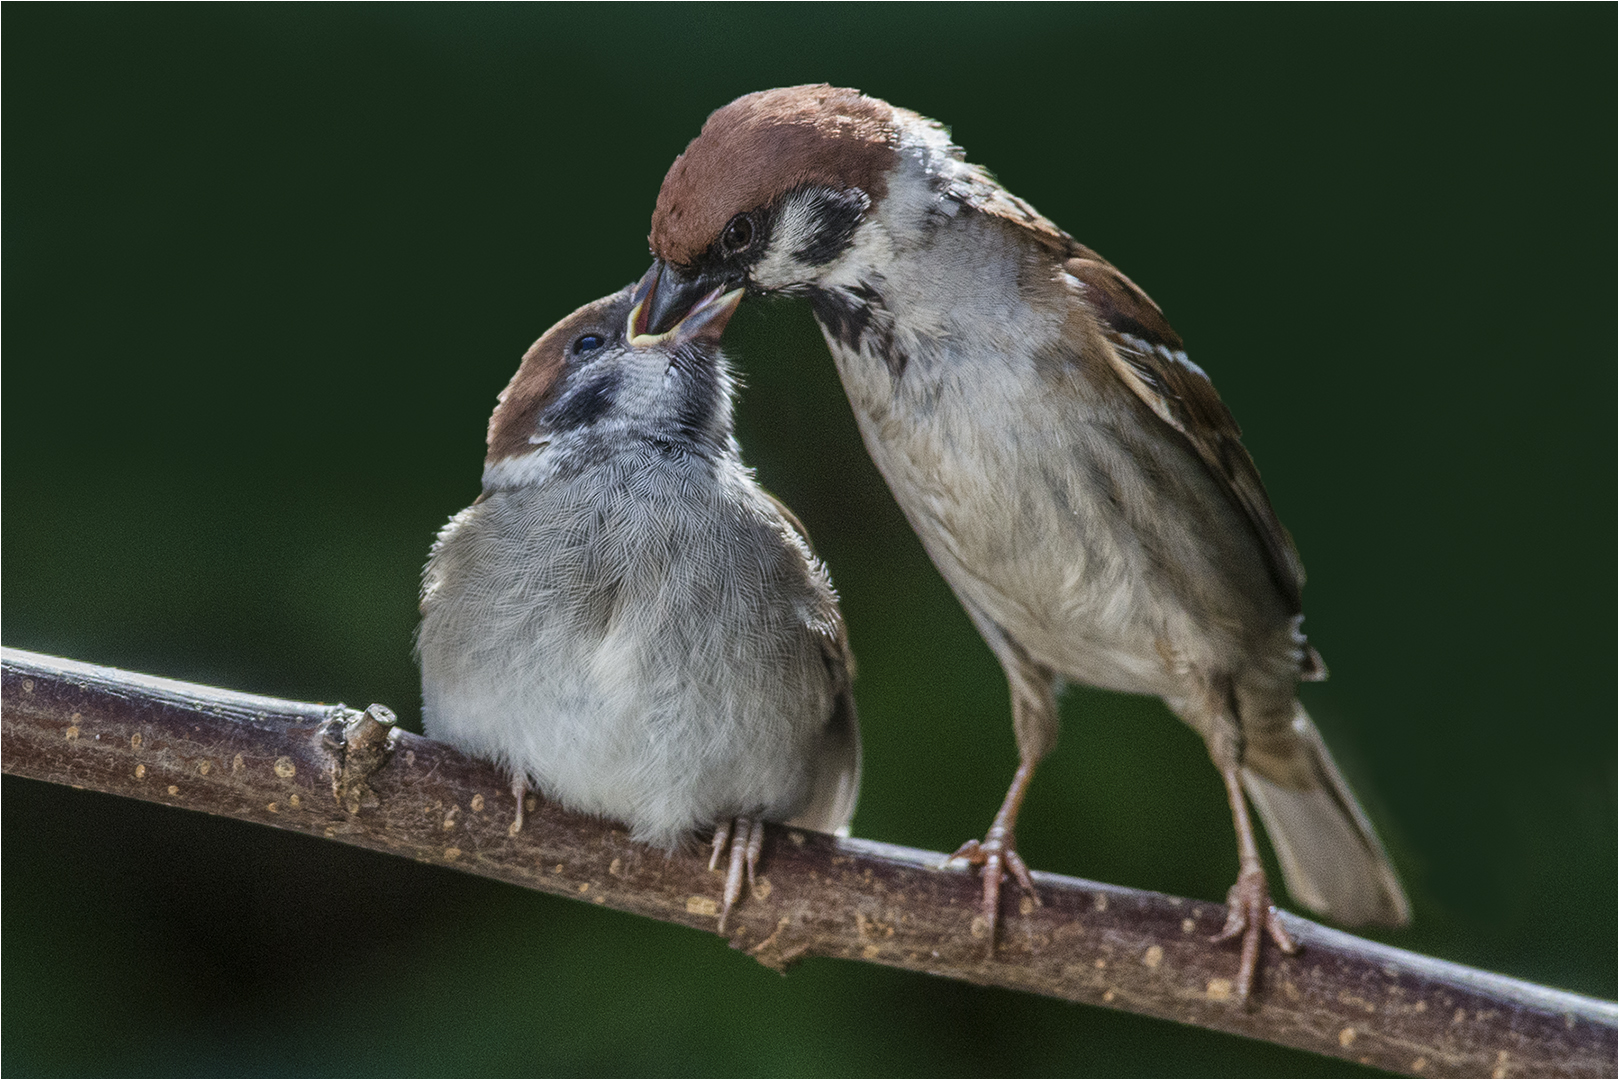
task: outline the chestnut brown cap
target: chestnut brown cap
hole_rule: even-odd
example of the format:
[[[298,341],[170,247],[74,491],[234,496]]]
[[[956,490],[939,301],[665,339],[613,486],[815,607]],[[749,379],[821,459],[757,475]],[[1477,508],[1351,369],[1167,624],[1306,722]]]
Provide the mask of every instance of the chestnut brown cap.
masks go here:
[[[701,132],[672,165],[662,183],[648,241],[655,257],[689,267],[710,247],[733,216],[769,204],[780,196],[803,185],[822,185],[838,190],[861,188],[875,203],[886,191],[886,175],[898,159],[898,131],[893,107],[856,90],[817,84],[759,91],[739,98],[710,115]]]
[[[546,331],[526,352],[517,371],[498,397],[498,404],[490,419],[487,436],[487,463],[526,453],[534,448],[529,437],[536,435],[539,415],[555,398],[571,344],[579,334],[590,330],[609,338],[615,329],[621,328],[623,315],[627,311],[629,290],[625,290],[584,305]]]

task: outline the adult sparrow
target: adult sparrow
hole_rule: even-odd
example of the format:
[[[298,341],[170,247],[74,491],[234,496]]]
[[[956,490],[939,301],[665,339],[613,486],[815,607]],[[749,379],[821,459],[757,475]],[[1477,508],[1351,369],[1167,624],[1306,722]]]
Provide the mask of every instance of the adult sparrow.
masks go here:
[[[1300,630],[1303,569],[1226,407],[1154,302],[1122,273],[971,164],[938,123],[851,90],[815,84],[749,94],[715,112],[665,176],[652,217],[649,324],[656,331],[717,288],[806,296],[828,342],[868,450],[932,559],[1001,663],[1009,680],[1020,765],[988,832],[956,853],[983,867],[982,913],[992,945],[1003,871],[1034,892],[1014,843],[1014,822],[1034,769],[1058,734],[1054,681],[1063,678],[1113,690],[1156,695],[1203,737],[1228,792],[1241,864],[1219,940],[1241,939],[1238,993],[1247,1000],[1265,932],[1286,952],[1295,947],[1275,915],[1247,809],[1251,802],[1266,825],[1292,896],[1307,907],[1347,924],[1408,922],[1409,906],[1381,845],[1296,695],[1296,682],[1324,678],[1325,667]]]

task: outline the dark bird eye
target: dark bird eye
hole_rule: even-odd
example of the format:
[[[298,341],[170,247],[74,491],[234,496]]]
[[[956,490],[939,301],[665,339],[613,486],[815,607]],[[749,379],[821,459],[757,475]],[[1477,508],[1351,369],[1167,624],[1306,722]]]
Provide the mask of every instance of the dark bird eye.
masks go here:
[[[746,214],[739,214],[730,221],[723,232],[721,242],[726,251],[733,254],[744,250],[752,243],[754,236],[754,226]]]
[[[602,348],[605,342],[601,336],[593,334],[586,334],[576,339],[572,347],[573,355],[579,355]]]

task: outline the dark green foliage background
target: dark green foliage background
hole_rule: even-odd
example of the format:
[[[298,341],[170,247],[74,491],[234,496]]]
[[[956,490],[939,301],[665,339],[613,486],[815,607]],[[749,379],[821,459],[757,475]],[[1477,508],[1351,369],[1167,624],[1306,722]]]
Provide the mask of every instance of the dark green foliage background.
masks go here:
[[[1387,941],[1596,995],[1615,995],[1615,14],[1612,6],[1364,8],[188,6],[7,6],[4,16],[4,639],[6,644],[250,691],[418,711],[411,646],[418,570],[436,528],[476,495],[486,413],[526,345],[562,314],[642,273],[648,217],[664,169],[712,110],[745,90],[819,79],[855,86],[944,121],[1012,189],[1126,270],[1159,301],[1231,405],[1311,571],[1308,627],[1335,674],[1304,696],[1382,829],[1415,899],[1416,926]],[[783,980],[706,936],[270,830],[11,779],[4,781],[4,1070],[9,1073],[1333,1074],[1343,1065],[1171,1025],[847,963],[808,962]],[[868,769],[857,834],[945,850],[985,828],[1015,763],[1003,680],[865,458],[830,362],[803,304],[752,304],[734,322],[733,354],[746,376],[739,435],[761,478],[803,516],[840,585],[856,654]],[[1065,738],[1029,798],[1020,845],[1034,866],[1217,900],[1236,872],[1228,813],[1200,743],[1156,702],[1075,689],[1065,700]]]

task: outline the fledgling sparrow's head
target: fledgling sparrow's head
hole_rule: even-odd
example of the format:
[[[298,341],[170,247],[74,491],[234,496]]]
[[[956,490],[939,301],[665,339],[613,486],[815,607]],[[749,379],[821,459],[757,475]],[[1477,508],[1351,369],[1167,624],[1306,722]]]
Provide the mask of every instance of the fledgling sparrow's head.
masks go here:
[[[742,290],[711,290],[672,327],[656,335],[648,331],[645,298],[656,272],[635,285],[586,305],[553,326],[528,350],[490,419],[484,474],[484,491],[536,482],[567,463],[589,465],[593,455],[629,440],[649,440],[668,449],[709,457],[731,447],[732,381],[717,344],[742,295]]]

